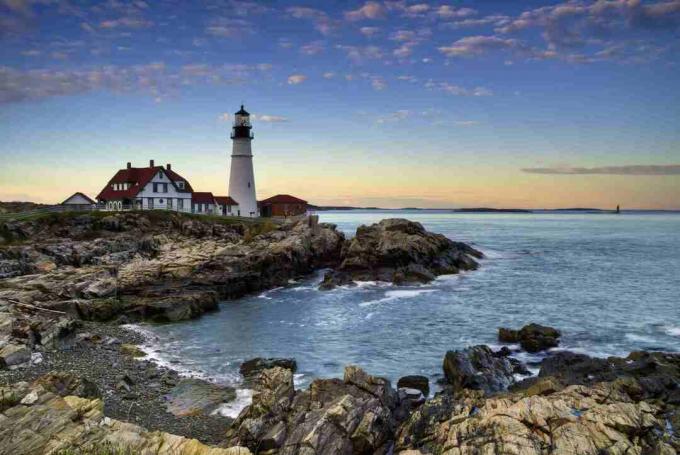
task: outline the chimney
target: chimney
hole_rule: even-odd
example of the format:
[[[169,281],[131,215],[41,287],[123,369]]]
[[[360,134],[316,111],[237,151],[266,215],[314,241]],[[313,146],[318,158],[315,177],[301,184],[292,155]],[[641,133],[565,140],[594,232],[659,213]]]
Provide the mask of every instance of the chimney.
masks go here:
[[[131,169],[131,162],[127,162],[127,169]]]
[[[166,165],[166,168],[169,172],[171,169],[171,163],[169,163]]]
[[[149,163],[149,167],[154,167],[154,160],[150,160]]]

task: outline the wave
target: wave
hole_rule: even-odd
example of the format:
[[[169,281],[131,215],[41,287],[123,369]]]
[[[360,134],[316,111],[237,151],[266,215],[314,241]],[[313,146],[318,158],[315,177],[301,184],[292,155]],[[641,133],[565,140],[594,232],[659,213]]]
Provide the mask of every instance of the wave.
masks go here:
[[[397,300],[411,298],[424,294],[432,293],[438,291],[435,289],[410,289],[406,290],[401,290],[387,291],[384,298],[363,302],[358,305],[363,307]]]
[[[680,326],[670,326],[665,328],[665,333],[671,336],[680,337]]]
[[[219,415],[232,418],[237,418],[244,408],[252,403],[252,399],[253,391],[250,389],[236,389],[236,398],[230,402],[222,404],[211,413],[211,415]]]

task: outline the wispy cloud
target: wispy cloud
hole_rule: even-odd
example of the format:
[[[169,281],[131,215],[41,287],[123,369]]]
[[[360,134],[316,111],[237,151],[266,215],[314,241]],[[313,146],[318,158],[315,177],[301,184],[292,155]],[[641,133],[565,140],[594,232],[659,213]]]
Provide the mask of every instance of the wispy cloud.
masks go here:
[[[460,39],[454,42],[449,46],[445,46],[437,48],[448,57],[465,57],[478,55],[495,50],[512,49],[517,47],[518,41],[514,39],[505,39],[494,36],[469,36]]]
[[[385,10],[382,4],[374,1],[368,1],[362,6],[356,10],[348,11],[345,14],[346,19],[351,21],[355,21],[369,19],[377,19],[383,17]]]
[[[680,175],[680,164],[669,164],[667,165],[638,165],[616,166],[592,167],[593,168],[579,167],[566,167],[561,166],[557,167],[531,168],[522,168],[523,172],[538,174],[565,175],[655,175],[659,176],[670,175]]]
[[[306,79],[307,81],[307,76],[303,74],[293,74],[288,77],[287,82],[290,85],[297,85],[303,83]]]
[[[259,114],[253,114],[252,117],[253,120],[256,121],[268,123],[281,123],[288,122],[288,118],[283,116],[273,115],[262,114],[258,115]]]
[[[432,80],[428,80],[424,85],[426,89],[440,91],[451,95],[460,96],[475,96],[480,97],[493,95],[493,93],[490,89],[480,86],[472,88],[468,88],[455,84],[444,81],[445,82],[436,82]]]

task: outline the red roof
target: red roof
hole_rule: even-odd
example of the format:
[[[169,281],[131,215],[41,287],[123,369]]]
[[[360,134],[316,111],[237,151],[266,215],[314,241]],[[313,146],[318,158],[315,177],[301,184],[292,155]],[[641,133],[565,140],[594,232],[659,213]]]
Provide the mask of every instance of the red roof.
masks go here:
[[[238,204],[239,203],[229,196],[215,196],[214,199],[215,200],[217,204],[224,205],[229,205],[233,206],[238,205]]]
[[[107,184],[97,197],[98,200],[109,200],[130,199],[136,197],[139,192],[146,186],[159,171],[163,172],[171,182],[184,181],[184,189],[180,189],[175,185],[177,191],[184,192],[191,192],[192,189],[188,181],[172,170],[168,170],[161,166],[153,166],[155,167],[133,168],[120,169]],[[114,190],[111,185],[117,183],[130,183],[131,187],[126,190]]]
[[[279,204],[283,203],[294,204],[307,204],[307,201],[300,199],[290,195],[284,194],[279,194],[263,200],[258,202],[261,204]]]
[[[192,195],[192,202],[195,203],[215,204],[215,199],[212,193],[210,192],[193,192]]]

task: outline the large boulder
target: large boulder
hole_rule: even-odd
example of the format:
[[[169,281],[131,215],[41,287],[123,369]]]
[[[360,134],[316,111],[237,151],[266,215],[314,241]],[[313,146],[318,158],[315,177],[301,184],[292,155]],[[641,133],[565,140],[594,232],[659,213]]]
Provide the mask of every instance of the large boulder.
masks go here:
[[[398,395],[387,380],[369,375],[358,367],[347,366],[343,379],[316,379],[307,390],[295,392],[292,387],[292,374],[290,370],[277,367],[263,371],[255,389],[253,404],[244,410],[228,431],[229,443],[236,445],[244,445],[255,451],[284,454],[383,454],[388,453],[401,410]]]
[[[397,383],[397,388],[406,388],[418,390],[426,397],[429,395],[429,381],[428,377],[419,375],[409,375],[400,378]]]
[[[257,377],[262,371],[276,367],[279,367],[290,370],[294,373],[297,369],[297,364],[294,358],[264,358],[258,357],[246,361],[242,363],[239,369],[240,374],[247,379],[251,379]]]
[[[442,235],[429,232],[419,223],[403,219],[387,219],[369,226],[360,226],[357,230],[355,237],[345,243],[341,255],[342,262],[335,270],[325,276],[321,289],[329,289],[337,285],[347,284],[354,280],[366,281],[375,280],[398,283],[429,282],[439,275],[457,273],[462,270],[474,270],[479,266],[475,259],[483,258],[483,254],[466,244],[453,241]]]
[[[499,392],[504,390],[514,382],[514,372],[515,368],[506,357],[498,356],[486,345],[478,345],[458,351],[448,351],[444,357],[443,368],[446,381],[455,392],[464,389],[480,390],[488,394]]]
[[[506,328],[499,328],[498,337],[500,342],[513,343],[519,343],[522,348],[528,352],[534,353],[558,346],[561,335],[560,331],[551,327],[541,325],[533,323],[523,327],[519,330],[515,330]]]
[[[78,376],[72,373],[57,371],[52,371],[36,380],[33,384],[41,386],[46,390],[62,397],[71,395],[83,398],[101,398],[101,393],[98,389],[96,384],[86,378]]]
[[[229,387],[225,387],[210,383],[202,380],[190,378],[184,378],[166,396],[167,404],[167,411],[177,416],[186,416],[209,415],[215,411],[223,404],[232,401],[236,398],[235,390]]]

